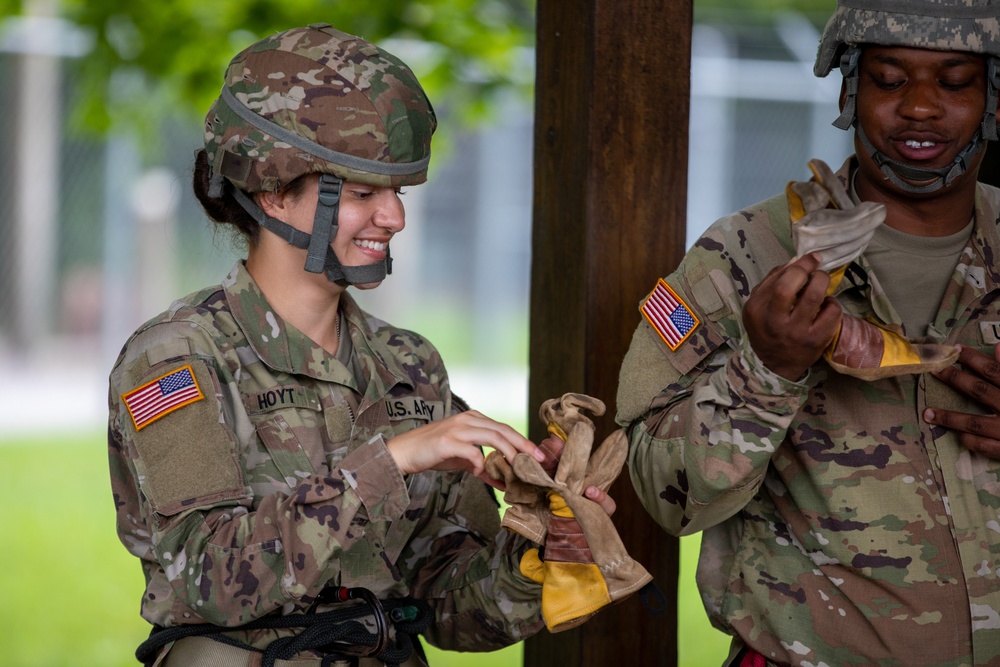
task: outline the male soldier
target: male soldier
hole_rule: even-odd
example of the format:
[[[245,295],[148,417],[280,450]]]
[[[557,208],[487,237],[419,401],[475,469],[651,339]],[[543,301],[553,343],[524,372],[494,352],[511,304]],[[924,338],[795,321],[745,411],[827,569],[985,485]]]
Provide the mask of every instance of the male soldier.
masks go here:
[[[825,77],[838,64],[844,76],[837,126],[854,129],[856,153],[835,174],[815,160],[813,180],[790,184],[785,193],[717,221],[641,305],[642,318],[622,367],[617,419],[630,433],[629,471],[644,506],[669,533],[680,536],[704,531],[697,581],[712,623],[733,637],[727,665],[1000,665],[1000,478],[1000,266],[1000,190],[976,182],[986,140],[996,138],[1000,5],[992,0],[841,0],[821,39],[815,73]]]

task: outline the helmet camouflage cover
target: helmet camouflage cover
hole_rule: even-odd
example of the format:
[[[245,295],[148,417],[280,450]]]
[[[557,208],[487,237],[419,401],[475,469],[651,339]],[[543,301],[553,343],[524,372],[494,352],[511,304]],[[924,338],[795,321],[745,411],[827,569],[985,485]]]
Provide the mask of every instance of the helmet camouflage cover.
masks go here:
[[[818,77],[826,76],[839,62],[840,53],[849,45],[872,44],[921,48],[945,51],[960,51],[1000,56],[1000,0],[838,0],[838,8],[827,24],[821,39],[814,72]]]
[[[226,178],[238,188],[251,193],[276,190],[306,173],[321,173],[378,186],[395,187],[419,184],[426,180],[431,138],[437,124],[434,112],[415,75],[401,60],[379,47],[322,23],[274,34],[238,53],[229,64],[221,93],[206,115],[205,146],[213,172]]]

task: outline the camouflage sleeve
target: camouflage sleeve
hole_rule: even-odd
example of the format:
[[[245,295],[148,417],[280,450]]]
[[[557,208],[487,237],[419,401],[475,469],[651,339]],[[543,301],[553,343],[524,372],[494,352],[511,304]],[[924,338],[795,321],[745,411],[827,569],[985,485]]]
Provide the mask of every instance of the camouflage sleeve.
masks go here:
[[[166,571],[175,594],[208,622],[225,626],[238,625],[291,604],[302,611],[336,573],[338,558],[363,536],[365,531],[349,530],[365,504],[363,489],[353,484],[351,479],[386,480],[386,486],[399,486],[405,496],[402,478],[380,436],[344,458],[342,465],[327,476],[314,475],[299,482],[291,495],[269,494],[254,508],[202,505],[163,523],[154,533],[157,554]],[[399,518],[393,511],[401,507],[379,502],[388,494],[378,493],[376,498],[369,498],[373,518]],[[366,471],[360,475],[350,475],[350,471]]]
[[[620,373],[617,422],[628,430],[630,439],[629,468],[634,487],[647,510],[671,535],[689,535],[726,520],[747,504],[760,486],[774,450],[783,442],[789,424],[807,395],[811,378],[795,384],[770,372],[756,356],[742,332],[740,312],[754,277],[748,272],[725,261],[716,261],[721,243],[704,243],[694,247],[676,273],[666,280],[674,292],[697,317],[700,325],[673,352],[649,322],[643,320],[637,328]]]
[[[443,649],[461,651],[492,651],[526,639],[544,627],[540,611],[541,586],[523,576],[519,569],[520,558],[526,550],[537,545],[501,527],[499,504],[492,488],[473,475],[462,472],[450,472],[437,475],[438,491],[433,504],[426,509],[425,522],[408,547],[415,557],[400,557],[400,566],[411,581],[413,595],[429,602],[435,611],[436,623],[424,634],[431,644]],[[451,403],[450,415],[469,409],[464,400],[450,392],[445,374],[441,390]]]
[[[432,536],[427,556],[413,573],[414,595],[428,601],[435,610],[436,623],[425,633],[429,643],[447,650],[468,651],[492,651],[527,638],[544,627],[540,612],[541,586],[520,575],[519,564],[524,551],[534,545],[523,538],[500,527],[498,506],[491,488],[472,475],[457,473],[442,476],[441,480],[446,489],[434,517],[420,533]]]
[[[177,602],[157,617],[169,624],[203,621],[233,627],[276,610],[305,607],[336,572],[338,557],[365,533],[351,528],[357,516],[399,518],[409,501],[404,481],[381,436],[349,453],[329,474],[304,476],[289,495],[278,493],[256,496],[241,467],[240,438],[253,428],[246,419],[230,362],[218,353],[209,336],[187,323],[157,325],[132,339],[112,373],[110,399],[112,472],[121,539],[135,553],[146,560],[147,577],[162,578]],[[191,368],[203,397],[169,415],[139,428],[123,396],[181,368]],[[147,587],[147,597],[159,585],[154,581]],[[157,601],[144,599],[144,607]]]

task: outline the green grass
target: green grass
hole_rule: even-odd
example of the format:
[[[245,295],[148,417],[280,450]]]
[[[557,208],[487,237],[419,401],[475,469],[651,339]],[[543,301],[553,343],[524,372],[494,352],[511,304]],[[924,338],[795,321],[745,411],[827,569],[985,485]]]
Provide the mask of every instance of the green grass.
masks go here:
[[[4,596],[0,608],[0,627],[4,628],[0,646],[0,664],[16,667],[51,667],[75,665],[136,666],[132,651],[148,635],[148,626],[138,615],[143,576],[134,558],[117,542],[105,447],[99,433],[85,438],[64,438],[0,444],[0,505],[4,518],[4,544],[0,551],[0,589]]]
[[[0,441],[0,511],[4,528],[0,551],[0,665],[7,667],[136,667],[133,650],[148,635],[148,626],[139,616],[139,601],[143,585],[140,567],[116,538],[104,440],[101,432]],[[682,539],[682,572],[680,610],[680,667],[702,667],[721,664],[728,644],[725,637],[708,625],[687,566],[698,553],[695,538]],[[519,667],[522,663],[522,647],[518,645],[497,652],[475,655],[476,667]],[[470,664],[469,654],[429,650],[432,667],[463,667]]]

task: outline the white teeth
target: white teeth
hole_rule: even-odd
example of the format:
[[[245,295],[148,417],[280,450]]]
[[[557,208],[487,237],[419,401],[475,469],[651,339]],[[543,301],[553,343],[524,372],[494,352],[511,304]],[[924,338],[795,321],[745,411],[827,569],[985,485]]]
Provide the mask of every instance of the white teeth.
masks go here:
[[[387,243],[378,242],[366,240],[354,240],[355,245],[365,248],[373,249],[379,251],[383,251],[387,248]]]
[[[906,146],[914,148],[924,148],[936,146],[936,142],[929,141],[925,141],[921,142],[914,140],[906,140],[905,143]]]

